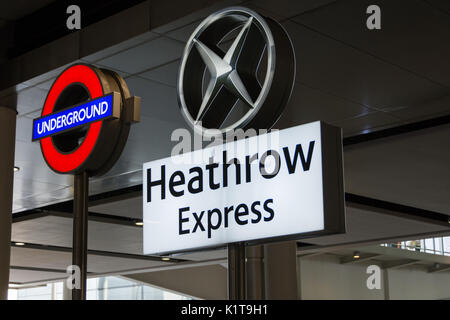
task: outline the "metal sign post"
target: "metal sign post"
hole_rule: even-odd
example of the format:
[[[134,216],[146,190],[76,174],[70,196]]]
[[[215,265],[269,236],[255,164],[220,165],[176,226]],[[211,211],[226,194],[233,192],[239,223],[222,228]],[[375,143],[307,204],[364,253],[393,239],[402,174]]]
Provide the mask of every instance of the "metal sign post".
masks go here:
[[[41,116],[33,120],[33,128],[32,141],[39,141],[44,158],[49,167],[56,173],[74,175],[73,236],[73,248],[72,265],[79,267],[75,271],[75,288],[71,287],[73,300],[86,300],[88,221],[88,188],[89,176],[98,176],[104,174],[115,164],[126,144],[131,124],[139,122],[140,114],[140,98],[131,95],[125,82],[119,75],[112,71],[84,64],[75,64],[63,71],[57,78],[51,87],[43,106]]]
[[[228,244],[228,294],[229,300],[244,300],[246,291],[245,266],[245,245],[242,241],[237,243],[232,243]]]
[[[84,172],[80,174],[74,175],[74,190],[73,223],[73,241],[72,264],[79,267],[80,271],[80,288],[73,287],[72,291],[72,300],[86,300],[87,261],[87,253],[88,231],[88,188],[89,178],[87,172]]]

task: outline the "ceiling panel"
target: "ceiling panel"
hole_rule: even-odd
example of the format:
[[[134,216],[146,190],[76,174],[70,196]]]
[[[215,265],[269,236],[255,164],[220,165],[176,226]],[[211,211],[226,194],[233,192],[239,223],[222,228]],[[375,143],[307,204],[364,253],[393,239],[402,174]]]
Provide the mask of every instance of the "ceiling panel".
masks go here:
[[[436,117],[449,114],[450,112],[450,93],[443,96],[421,103],[414,104],[410,106],[405,107],[401,107],[397,109],[390,111],[390,114],[409,122],[413,122]]]
[[[345,171],[345,187],[347,192],[387,201],[443,213],[450,215],[450,203],[449,199],[450,181],[450,150],[449,146],[450,124],[411,133],[354,145],[346,148],[344,156]]]
[[[434,7],[435,8],[442,11],[443,12],[448,14],[449,16],[450,14],[450,2],[449,2],[446,0],[427,0],[427,3]]]
[[[141,170],[137,171],[129,171],[121,173],[117,175],[111,176],[104,176],[95,178],[90,181],[89,186],[89,194],[97,194],[125,188],[142,184],[142,175]]]
[[[27,142],[17,140],[15,148],[15,165],[20,167],[20,171],[15,173],[15,179],[34,180],[40,182],[53,184],[63,186],[68,186],[73,184],[73,178],[72,176],[56,174],[49,169],[42,156],[39,143],[37,142],[32,143],[31,140]]]
[[[362,116],[374,111],[362,105],[322,91],[317,89],[312,88],[299,83],[296,83],[290,100],[280,119],[276,125],[278,128],[291,127],[300,124],[320,120],[330,123],[334,123],[340,120],[344,120]]]
[[[447,91],[440,86],[424,78],[381,60],[371,55],[346,45],[327,36],[313,31],[293,22],[289,21],[283,24],[292,38],[297,58],[297,74],[296,81],[321,90],[353,101],[375,109],[381,109],[411,104],[441,96]]]
[[[134,76],[126,79],[128,86],[133,94],[141,97],[141,115],[169,122],[181,122],[178,120],[182,120],[177,101],[176,89],[153,81]]]
[[[132,159],[141,163],[170,156],[172,148],[179,140],[172,141],[171,136],[173,131],[177,129],[183,129],[183,132],[190,133],[187,129],[187,125],[179,114],[173,121],[167,122],[169,121],[160,120],[154,117],[141,116],[141,121],[144,125],[135,127],[131,133],[125,149],[128,158]]]
[[[365,12],[367,7],[374,3],[370,0],[346,0],[336,2],[322,9],[305,13],[293,19],[329,36],[339,40],[382,59],[418,74],[450,88],[450,64],[448,60],[450,53],[450,20],[448,12],[433,9],[428,1],[416,0],[398,0],[394,1],[384,0],[375,2],[381,8],[381,30],[371,31],[366,28],[365,24],[368,16]]]
[[[10,283],[14,283],[21,284],[37,282],[44,281],[51,281],[55,280],[64,279],[67,277],[65,273],[49,272],[30,270],[14,269],[10,269],[10,274],[9,279]]]
[[[93,212],[119,216],[134,218],[141,220],[143,219],[142,197],[135,197],[127,199],[123,199],[102,204],[91,206],[90,205],[89,210]]]
[[[110,67],[116,69],[126,72],[130,74],[135,74],[156,67],[160,65],[180,58],[184,47],[183,43],[163,37],[160,37],[145,43],[118,53],[98,61],[96,63],[106,67]]]
[[[11,21],[16,20],[41,8],[55,1],[56,0],[35,0],[31,2],[28,0],[17,0],[10,2],[0,2],[0,18]]]
[[[157,38],[159,35],[152,32],[147,32],[140,35],[127,40],[112,46],[96,52],[87,56],[81,58],[86,62],[93,63],[106,58],[114,55],[118,53],[139,45],[153,39]]]
[[[337,0],[304,0],[300,1],[284,0],[278,0],[275,2],[271,0],[254,0],[247,2],[256,7],[275,13],[278,17],[283,19],[292,17],[306,11],[313,11],[317,9],[321,10],[323,6],[324,7],[331,3],[335,2]]]
[[[330,122],[330,123],[339,127],[343,128],[344,137],[370,132],[394,126],[403,124],[402,120],[388,113],[382,112],[371,112],[371,113],[348,119],[346,119]]]
[[[50,269],[65,270],[68,266],[72,264],[72,259],[71,252],[51,251],[45,250],[33,249],[21,247],[11,247],[11,260],[10,265],[15,266],[22,267],[43,268]]]
[[[25,142],[30,142],[32,138],[32,130],[33,120],[30,118],[22,116],[18,116],[16,122],[16,140],[24,141]]]
[[[11,252],[11,265],[21,267],[41,268],[63,270],[72,264],[71,252],[52,251],[39,249],[33,249],[22,247],[12,247]],[[125,270],[150,268],[157,266],[165,266],[173,264],[169,262],[155,261],[106,256],[89,254],[88,257],[88,266],[87,271],[91,273],[110,273],[119,272]]]
[[[70,218],[55,216],[45,216],[43,217],[14,223],[12,229],[12,241],[17,242],[67,247],[72,247],[72,219]],[[88,232],[88,249],[93,250],[128,253],[141,255],[143,251],[142,246],[142,227],[106,223],[95,221],[89,221]]]
[[[20,198],[24,198],[41,193],[44,191],[48,192],[49,191],[61,189],[61,186],[47,183],[40,182],[33,180],[23,180],[16,177],[14,187],[14,194],[17,194]]]
[[[174,39],[183,42],[187,42],[189,38],[197,27],[203,20],[203,18],[199,20],[198,20],[186,25],[169,32],[164,35],[169,38]]]
[[[380,241],[382,244],[382,239],[407,237],[417,234],[436,232],[450,232],[449,228],[393,216],[346,206],[346,215],[347,233],[339,235],[321,236],[323,237],[313,238],[302,240],[302,242],[320,245],[335,245],[360,242],[365,241]]]
[[[25,113],[24,113],[20,116],[26,117],[33,120],[40,117],[42,113],[42,107],[37,109],[36,110]],[[53,84],[53,81],[52,82]]]
[[[144,73],[140,74],[140,77],[148,79],[159,82],[172,87],[176,87],[177,83],[177,78],[180,60],[176,60],[176,61],[166,64],[156,68]]]
[[[152,30],[154,32],[160,34],[165,34],[176,29],[181,28],[193,22],[206,17],[212,13],[216,11],[225,7],[241,5],[244,2],[241,0],[224,0],[213,3],[212,5],[203,8],[199,10],[194,11],[173,21],[163,25],[161,25]],[[168,3],[168,8],[172,9],[170,3]]]

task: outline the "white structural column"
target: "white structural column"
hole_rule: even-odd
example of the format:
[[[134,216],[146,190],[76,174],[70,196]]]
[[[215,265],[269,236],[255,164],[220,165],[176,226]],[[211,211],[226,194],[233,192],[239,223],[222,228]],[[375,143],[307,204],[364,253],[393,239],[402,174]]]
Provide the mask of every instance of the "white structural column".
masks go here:
[[[63,280],[63,284],[62,299],[65,300],[72,300],[72,289],[69,289],[67,286],[66,282],[68,280],[65,280],[64,282]]]
[[[297,260],[296,253],[297,247],[295,241],[289,241],[280,243],[266,244],[264,247],[264,266],[265,288],[265,299],[286,300],[294,300],[298,298],[297,293]]]
[[[10,252],[12,212],[13,180],[14,170],[15,135],[16,125],[16,111],[12,109],[0,106],[0,299],[4,301],[7,297],[9,280]]]

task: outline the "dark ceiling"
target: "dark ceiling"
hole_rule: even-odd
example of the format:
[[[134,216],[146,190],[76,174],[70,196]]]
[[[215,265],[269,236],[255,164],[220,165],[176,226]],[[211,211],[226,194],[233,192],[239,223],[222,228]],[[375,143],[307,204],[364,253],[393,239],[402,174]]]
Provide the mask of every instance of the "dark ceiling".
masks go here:
[[[74,31],[66,29],[66,22],[68,15],[66,12],[68,6],[77,4],[80,8],[82,17],[82,27],[88,26],[96,22],[144,1],[142,0],[129,0],[125,1],[115,0],[98,0],[94,1],[86,0],[35,0],[31,1],[27,0],[17,0],[15,1],[4,1],[0,3],[0,28],[5,28],[7,32],[11,32],[8,42],[7,58],[13,58],[39,47],[47,43],[55,40]]]

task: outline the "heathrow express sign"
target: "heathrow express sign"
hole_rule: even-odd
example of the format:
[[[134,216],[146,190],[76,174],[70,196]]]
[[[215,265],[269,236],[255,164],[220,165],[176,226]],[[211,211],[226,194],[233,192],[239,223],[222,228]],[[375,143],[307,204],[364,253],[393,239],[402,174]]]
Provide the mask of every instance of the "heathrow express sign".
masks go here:
[[[345,232],[341,129],[319,122],[264,134],[144,164],[143,171],[144,254],[163,254],[221,246],[236,242],[256,242],[272,240],[292,239]],[[178,78],[177,93],[182,115],[194,131],[209,138],[224,136],[249,129],[270,129],[281,115],[291,95],[295,77],[295,54],[290,38],[281,25],[270,18],[264,18],[252,10],[241,7],[232,7],[217,11],[201,22],[188,40],[181,61]]]
[[[143,169],[144,254],[168,253],[220,246],[234,242],[246,242],[308,237],[345,232],[344,198],[343,187],[341,129],[319,122],[315,122],[228,143],[161,160],[145,163]]]

